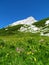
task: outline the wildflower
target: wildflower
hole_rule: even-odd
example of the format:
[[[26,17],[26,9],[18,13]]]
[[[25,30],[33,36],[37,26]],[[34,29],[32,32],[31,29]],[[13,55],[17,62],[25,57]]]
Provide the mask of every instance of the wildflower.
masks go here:
[[[39,40],[39,42],[44,42],[44,39],[40,39],[42,40]]]
[[[24,49],[22,48],[18,48],[17,46],[16,51],[19,53],[24,51]]]
[[[2,48],[2,44],[0,47],[1,48]]]
[[[26,53],[28,54],[26,55],[29,55],[33,52],[30,51]]]
[[[34,54],[33,52],[32,55]]]
[[[8,52],[6,55],[6,58],[9,54]]]
[[[34,60],[36,63],[36,58],[34,56]]]

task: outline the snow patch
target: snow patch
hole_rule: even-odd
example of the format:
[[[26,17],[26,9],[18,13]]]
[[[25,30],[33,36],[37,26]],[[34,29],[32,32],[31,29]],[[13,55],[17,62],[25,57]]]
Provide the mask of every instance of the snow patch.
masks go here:
[[[31,16],[23,20],[17,21],[11,24],[10,26],[12,26],[20,24],[25,24],[30,25],[38,20],[33,19],[35,18]]]
[[[7,28],[4,30],[9,30]]]
[[[49,24],[49,20],[47,20],[45,24],[48,25]]]
[[[19,31],[24,32],[24,31],[27,32],[35,33],[38,32],[39,28],[33,25],[28,26],[30,27],[21,27],[19,30]]]

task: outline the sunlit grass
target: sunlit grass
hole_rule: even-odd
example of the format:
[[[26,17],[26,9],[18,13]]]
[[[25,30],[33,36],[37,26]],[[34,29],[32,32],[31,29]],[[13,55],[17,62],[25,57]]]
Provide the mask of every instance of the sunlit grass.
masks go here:
[[[40,36],[37,34],[28,34],[30,33],[26,34],[28,33],[24,34],[18,35],[17,34],[10,36],[0,36],[0,65],[49,65],[49,37],[44,37]]]

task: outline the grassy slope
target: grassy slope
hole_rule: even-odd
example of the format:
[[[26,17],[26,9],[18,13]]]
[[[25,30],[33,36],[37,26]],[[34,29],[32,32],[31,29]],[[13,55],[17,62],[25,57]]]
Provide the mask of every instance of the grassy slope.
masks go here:
[[[0,36],[0,65],[49,65],[49,39],[48,41],[49,37],[42,37],[37,34],[25,33],[27,34],[23,33],[16,33],[18,34],[7,36],[8,35],[4,36]]]
[[[1,37],[3,35],[12,35],[18,33],[18,29],[19,30],[21,26],[24,26],[21,24],[19,25],[13,26],[9,26],[5,28],[0,29],[0,33]],[[7,30],[6,31],[6,29],[7,29]]]
[[[49,39],[48,41],[49,37],[43,37],[38,34],[34,34],[30,33],[18,32],[17,30],[23,25],[17,25],[19,26],[9,27],[8,26],[8,30],[5,30],[5,28],[1,29],[0,32],[0,65],[49,65]],[[39,22],[34,24],[37,25],[39,27],[40,26],[44,26],[45,20],[48,20],[49,18],[42,20]]]

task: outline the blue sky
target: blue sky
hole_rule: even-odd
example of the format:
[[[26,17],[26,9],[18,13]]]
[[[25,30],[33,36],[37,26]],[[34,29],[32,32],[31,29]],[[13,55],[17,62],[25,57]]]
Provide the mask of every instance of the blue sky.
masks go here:
[[[33,17],[38,20],[48,17],[49,17],[49,0],[0,0],[0,28],[3,27],[4,27],[18,20],[20,20],[26,18],[30,16],[34,16]]]

